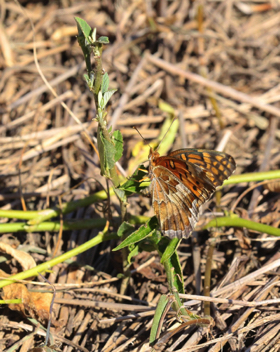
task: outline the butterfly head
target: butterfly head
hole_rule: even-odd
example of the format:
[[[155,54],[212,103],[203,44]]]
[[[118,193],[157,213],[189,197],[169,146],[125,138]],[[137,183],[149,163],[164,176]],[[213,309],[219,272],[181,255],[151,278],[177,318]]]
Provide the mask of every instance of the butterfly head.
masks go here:
[[[158,159],[160,156],[160,155],[155,149],[154,151],[152,147],[150,147],[150,150],[148,158],[151,164],[153,164],[157,158]]]

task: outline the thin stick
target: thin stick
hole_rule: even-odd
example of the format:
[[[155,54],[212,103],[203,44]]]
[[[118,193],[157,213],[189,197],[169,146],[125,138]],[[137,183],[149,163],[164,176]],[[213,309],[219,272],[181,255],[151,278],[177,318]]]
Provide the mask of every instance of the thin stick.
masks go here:
[[[249,96],[230,87],[224,85],[217,82],[212,81],[201,76],[190,72],[185,71],[168,62],[158,58],[152,55],[148,55],[147,58],[150,62],[167,71],[175,75],[178,75],[184,78],[197,83],[203,86],[208,87],[219,93],[244,103],[248,103],[251,105],[278,117],[280,117],[280,110],[274,106],[268,104],[264,104],[259,98],[253,98]]]

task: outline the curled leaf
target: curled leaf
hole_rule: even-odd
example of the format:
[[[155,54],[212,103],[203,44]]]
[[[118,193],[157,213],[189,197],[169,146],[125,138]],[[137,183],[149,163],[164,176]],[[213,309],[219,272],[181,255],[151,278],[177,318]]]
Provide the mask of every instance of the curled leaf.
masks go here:
[[[31,255],[23,251],[18,250],[13,248],[13,247],[6,243],[0,242],[0,251],[6,253],[10,255],[19,262],[22,267],[24,271],[32,268],[36,266],[36,263]]]
[[[7,286],[3,287],[3,293],[2,298],[5,300],[17,299],[21,299],[22,303],[18,304],[9,304],[9,309],[18,311],[25,316],[34,318],[44,324],[46,324],[49,319],[49,315],[50,307],[53,295],[52,293],[29,292],[25,285],[20,283],[14,283]]]

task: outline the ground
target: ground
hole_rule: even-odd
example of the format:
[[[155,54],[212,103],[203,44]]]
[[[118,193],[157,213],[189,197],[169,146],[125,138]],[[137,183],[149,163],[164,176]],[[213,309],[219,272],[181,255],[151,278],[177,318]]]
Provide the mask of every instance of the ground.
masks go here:
[[[120,202],[113,194],[107,202],[104,191],[113,185],[100,174],[99,158],[90,141],[96,146],[97,128],[95,102],[83,76],[86,72],[82,51],[77,42],[77,27],[74,17],[80,17],[97,29],[97,37],[107,36],[111,43],[103,46],[103,69],[110,77],[110,88],[117,89],[108,106],[107,119],[114,129],[120,130],[124,140],[124,151],[117,168],[119,177],[124,181],[149,156],[148,143],[155,147],[168,129],[159,151],[164,154],[185,147],[223,150],[234,158],[237,166],[234,174],[236,183],[230,181],[203,206],[196,230],[189,239],[183,239],[178,249],[179,260],[183,271],[185,292],[189,295],[210,296],[203,279],[210,280],[212,325],[182,325],[174,312],[165,316],[156,349],[164,351],[279,351],[279,248],[278,243],[280,215],[279,181],[269,180],[274,169],[274,179],[280,178],[279,129],[280,105],[279,48],[280,4],[276,1],[138,1],[39,1],[1,2],[0,67],[0,219],[1,278],[20,273],[57,257],[96,237],[109,219],[108,234],[115,234],[120,224]],[[2,305],[0,321],[0,351],[27,351],[45,342],[45,331],[38,321],[46,327],[51,300],[55,289],[51,328],[53,349],[67,351],[149,351],[149,337],[155,308],[163,295],[169,292],[166,275],[157,252],[143,251],[133,258],[130,268],[131,275],[123,292],[121,273],[123,269],[122,251],[112,251],[121,241],[114,238],[97,244],[86,251],[58,263],[40,276],[2,288],[2,299],[22,298],[22,305]],[[154,212],[149,199],[135,193],[128,198],[128,215],[138,219],[153,216]],[[59,216],[60,211],[40,220],[40,226],[30,221],[45,209],[61,209],[66,202],[73,207]],[[185,301],[189,310],[202,317],[207,305],[189,296]],[[232,216],[245,222],[219,225],[218,218]],[[211,219],[215,223],[208,230],[202,229]],[[173,126],[168,130],[173,117],[178,117]],[[137,127],[144,141],[132,126]],[[169,336],[167,329],[176,329]],[[240,176],[250,173],[246,180]]]

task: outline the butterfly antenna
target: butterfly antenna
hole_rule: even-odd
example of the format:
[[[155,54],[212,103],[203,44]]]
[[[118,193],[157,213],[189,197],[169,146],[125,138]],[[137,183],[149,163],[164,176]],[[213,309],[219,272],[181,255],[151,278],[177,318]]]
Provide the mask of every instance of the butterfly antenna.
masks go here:
[[[155,151],[157,151],[157,150],[166,136],[170,129],[173,123],[177,118],[178,117],[174,116],[172,121],[166,132],[156,148]]]
[[[147,141],[142,135],[137,128],[137,127],[134,126],[131,128],[135,129],[143,140],[151,147],[149,144],[150,143],[147,143]]]

